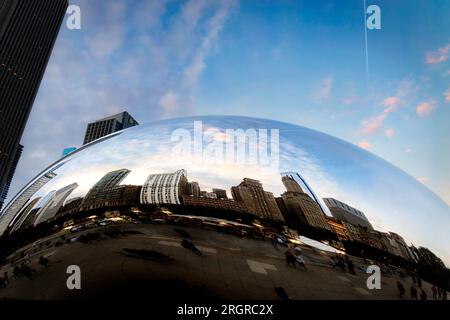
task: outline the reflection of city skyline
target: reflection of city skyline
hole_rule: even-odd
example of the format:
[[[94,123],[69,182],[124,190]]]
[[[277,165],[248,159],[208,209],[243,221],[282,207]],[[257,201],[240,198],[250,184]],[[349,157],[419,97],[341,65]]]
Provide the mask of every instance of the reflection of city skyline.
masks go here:
[[[265,120],[229,117],[208,117],[202,119],[208,127],[226,128],[235,127],[237,123],[244,129],[253,127],[280,128],[280,172],[286,172],[298,170],[320,196],[319,201],[323,197],[334,198],[362,209],[373,225],[380,230],[394,230],[405,237],[409,243],[420,243],[439,252],[447,252],[445,245],[447,237],[444,226],[448,225],[448,208],[424,187],[397,169],[384,162],[331,137],[297,126]],[[121,134],[83,149],[65,158],[64,165],[56,170],[57,176],[32,197],[43,197],[52,190],[57,190],[74,182],[80,185],[66,200],[79,197],[84,197],[91,187],[107,172],[120,168],[128,168],[133,171],[121,183],[125,185],[142,185],[149,173],[174,172],[178,168],[185,168],[206,191],[211,192],[212,188],[227,189],[227,197],[232,198],[228,187],[239,185],[243,177],[256,178],[263,183],[265,191],[271,192],[276,196],[283,193],[283,187],[276,174],[259,167],[250,167],[237,165],[229,166],[205,163],[187,162],[182,159],[170,158],[170,135],[174,126],[189,129],[192,124],[192,118],[162,121],[153,125],[136,127],[127,130]],[[430,235],[429,230],[435,231]],[[426,216],[422,212],[429,212]]]
[[[57,190],[52,190],[43,198],[36,198],[30,202],[26,201],[19,213],[11,232],[15,232],[60,217],[70,218],[70,214],[97,209],[112,207],[148,205],[182,205],[190,208],[222,210],[253,215],[255,219],[273,220],[298,230],[304,226],[332,233],[341,241],[357,241],[404,258],[410,260],[417,259],[413,251],[399,235],[393,232],[385,233],[373,229],[363,212],[333,198],[326,198],[320,203],[315,193],[305,180],[297,173],[291,171],[279,174],[286,191],[276,197],[273,193],[264,190],[263,184],[257,179],[244,177],[239,184],[229,188],[230,199],[226,189],[214,188],[210,191],[204,190],[197,181],[188,181],[187,171],[182,169],[166,173],[150,173],[143,185],[120,185],[132,171],[124,168],[108,172],[92,186],[85,196],[68,199],[70,195],[79,185],[75,182]],[[322,206],[326,202],[328,216]]]

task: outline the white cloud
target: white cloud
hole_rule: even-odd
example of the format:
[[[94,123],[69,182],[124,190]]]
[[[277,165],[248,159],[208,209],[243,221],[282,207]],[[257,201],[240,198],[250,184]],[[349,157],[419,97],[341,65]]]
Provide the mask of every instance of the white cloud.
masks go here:
[[[314,99],[318,101],[318,102],[322,102],[325,100],[329,99],[331,95],[333,85],[333,81],[334,81],[332,76],[328,76],[324,79],[323,79],[317,91],[314,96]]]
[[[70,31],[62,27],[29,119],[22,141],[25,147],[9,194],[10,198],[26,183],[41,170],[60,157],[62,149],[69,146],[81,146],[87,122],[127,109],[140,123],[171,116],[192,114],[195,97],[192,92],[219,36],[231,8],[235,6],[236,1],[187,1],[174,11],[171,19],[164,21],[168,1],[145,0],[130,4],[123,0],[99,1],[74,0],[82,9],[83,29]],[[186,86],[184,73],[191,65],[191,86]],[[179,108],[182,100],[184,108]]]

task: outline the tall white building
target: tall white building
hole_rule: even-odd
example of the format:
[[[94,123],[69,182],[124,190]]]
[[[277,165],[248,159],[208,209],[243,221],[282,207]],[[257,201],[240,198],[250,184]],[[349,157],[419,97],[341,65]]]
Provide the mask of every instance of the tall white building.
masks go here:
[[[187,175],[186,171],[182,169],[172,173],[153,174],[149,175],[141,191],[140,200],[142,204],[181,204],[180,197],[186,193],[187,185]]]

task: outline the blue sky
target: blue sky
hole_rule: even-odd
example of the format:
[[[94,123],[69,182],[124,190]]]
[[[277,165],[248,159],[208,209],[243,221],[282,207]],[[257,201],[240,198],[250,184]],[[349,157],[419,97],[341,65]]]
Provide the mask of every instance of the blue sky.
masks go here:
[[[25,149],[10,193],[10,197],[40,170],[59,157],[63,148],[81,145],[87,122],[127,109],[140,123],[178,116],[213,114],[227,114],[263,117],[298,124],[333,135],[369,150],[404,170],[421,181],[449,204],[450,200],[450,64],[448,58],[450,54],[450,3],[446,1],[367,1],[367,5],[376,4],[381,7],[381,30],[368,30],[369,82],[366,75],[363,0],[333,1],[267,1],[257,0],[178,1],[72,0],[72,4],[80,5],[82,15],[82,30],[69,30],[63,25],[22,140]]]

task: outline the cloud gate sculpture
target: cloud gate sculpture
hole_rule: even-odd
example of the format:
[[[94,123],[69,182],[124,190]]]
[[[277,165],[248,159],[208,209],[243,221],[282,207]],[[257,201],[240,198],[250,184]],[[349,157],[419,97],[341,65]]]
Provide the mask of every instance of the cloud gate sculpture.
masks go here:
[[[419,247],[428,248],[446,263],[450,262],[449,237],[450,208],[441,199],[406,173],[368,152],[331,136],[295,125],[268,120],[240,117],[211,116],[165,120],[131,128],[105,137],[86,145],[49,166],[25,186],[2,211],[0,218],[1,277],[3,282],[0,297],[24,299],[65,299],[123,295],[127,297],[144,294],[159,297],[192,297],[250,299],[355,298],[389,298],[390,290],[372,294],[365,286],[365,269],[369,263],[382,265],[388,275],[412,272],[420,254]],[[344,270],[355,272],[354,288],[340,289],[342,281],[334,275],[333,265],[345,261]],[[70,287],[69,268],[81,271],[81,280]],[[345,256],[352,259],[353,270]],[[393,279],[386,286],[396,286]]]

